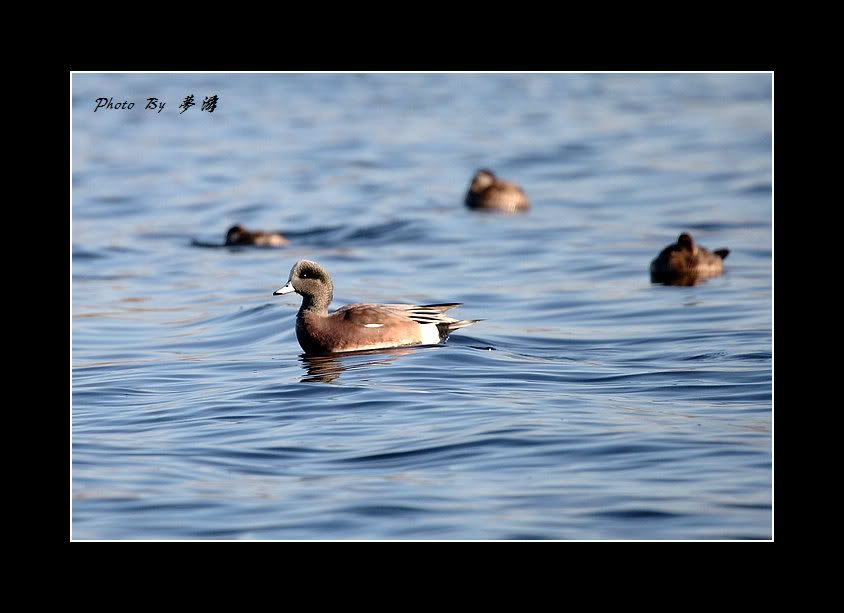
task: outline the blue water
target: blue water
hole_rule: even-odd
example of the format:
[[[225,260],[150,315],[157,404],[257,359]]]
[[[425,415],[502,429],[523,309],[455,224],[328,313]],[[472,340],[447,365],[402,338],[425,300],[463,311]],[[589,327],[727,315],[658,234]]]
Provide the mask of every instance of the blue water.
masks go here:
[[[363,74],[74,74],[72,81],[72,538],[81,539],[772,539],[772,113],[770,74]],[[322,358],[304,358],[293,331],[299,296],[271,297],[300,257],[321,262],[335,281],[335,308],[351,302],[463,302],[454,316],[485,321],[457,332],[442,346]],[[730,247],[725,274],[689,288],[654,285],[648,277],[648,262],[683,230],[707,248]],[[481,166],[522,185],[534,205],[528,214],[512,216],[471,212],[461,204],[473,172]],[[284,232],[292,242],[286,249],[215,248],[231,224]],[[135,102],[134,110],[93,110],[98,96]],[[142,110],[148,96],[167,103],[162,113]],[[200,110],[204,97],[220,97],[214,113]],[[179,103],[191,93],[198,104],[180,115]]]

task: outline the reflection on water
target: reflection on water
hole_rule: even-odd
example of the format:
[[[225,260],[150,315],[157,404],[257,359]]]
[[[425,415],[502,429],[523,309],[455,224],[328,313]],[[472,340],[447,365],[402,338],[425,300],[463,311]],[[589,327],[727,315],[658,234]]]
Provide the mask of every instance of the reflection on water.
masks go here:
[[[694,286],[714,277],[721,276],[721,272],[712,273],[698,272],[671,272],[655,273],[651,272],[650,277],[652,283],[670,286]]]
[[[364,369],[393,362],[400,356],[407,355],[415,350],[423,350],[424,348],[411,348],[378,349],[319,356],[309,356],[303,353],[300,357],[303,367],[307,371],[307,375],[301,378],[301,382],[317,382],[330,383],[336,380],[344,371],[352,369]],[[362,356],[389,356],[378,359],[357,359]]]

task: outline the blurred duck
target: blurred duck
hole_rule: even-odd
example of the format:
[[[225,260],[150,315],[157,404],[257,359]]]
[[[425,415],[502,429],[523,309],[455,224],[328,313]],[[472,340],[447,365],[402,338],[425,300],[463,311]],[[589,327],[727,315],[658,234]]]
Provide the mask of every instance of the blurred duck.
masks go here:
[[[470,208],[496,210],[512,213],[526,211],[530,206],[526,195],[519,185],[512,182],[498,179],[494,173],[487,169],[480,169],[475,173],[465,199],[465,204]]]
[[[703,247],[696,244],[690,234],[684,232],[678,237],[677,242],[666,247],[660,253],[651,263],[650,270],[652,281],[657,282],[662,282],[674,285],[694,285],[697,281],[718,275],[723,272],[723,261],[729,253],[728,249],[722,248],[711,252]]]
[[[249,231],[241,225],[234,225],[227,231],[225,243],[227,246],[236,245],[250,245],[266,247],[281,247],[286,245],[290,242],[279,233],[275,232],[253,231]]]

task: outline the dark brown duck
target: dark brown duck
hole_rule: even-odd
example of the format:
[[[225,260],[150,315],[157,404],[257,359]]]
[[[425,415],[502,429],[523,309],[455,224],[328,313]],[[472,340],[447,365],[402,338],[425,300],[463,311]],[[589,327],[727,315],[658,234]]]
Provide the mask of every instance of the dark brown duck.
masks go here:
[[[250,245],[266,247],[279,247],[287,245],[289,242],[284,236],[276,232],[254,231],[250,231],[238,224],[231,227],[227,232],[225,243],[228,246],[241,245]]]
[[[497,210],[512,213],[526,211],[530,206],[527,196],[520,186],[512,182],[500,179],[491,171],[487,169],[480,169],[475,173],[466,196],[465,203],[469,208]]]
[[[689,285],[703,279],[719,275],[723,272],[723,261],[729,253],[729,249],[724,248],[715,250],[711,252],[705,248],[696,244],[690,234],[683,233],[678,237],[677,242],[666,247],[660,253],[651,263],[650,270],[652,281],[659,282],[666,282],[679,285]]]

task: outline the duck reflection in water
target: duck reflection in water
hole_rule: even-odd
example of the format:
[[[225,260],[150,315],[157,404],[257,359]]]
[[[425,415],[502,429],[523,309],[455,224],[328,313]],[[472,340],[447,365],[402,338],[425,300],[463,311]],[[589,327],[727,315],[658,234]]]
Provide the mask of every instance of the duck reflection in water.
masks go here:
[[[694,286],[698,285],[713,275],[703,275],[696,273],[664,273],[666,274],[651,273],[651,283],[669,286]]]
[[[310,356],[305,354],[300,355],[303,367],[308,374],[301,379],[302,383],[318,382],[331,383],[347,370],[365,369],[373,366],[384,365],[395,361],[401,356],[406,355],[412,352],[424,350],[424,347],[408,347],[370,350]]]

